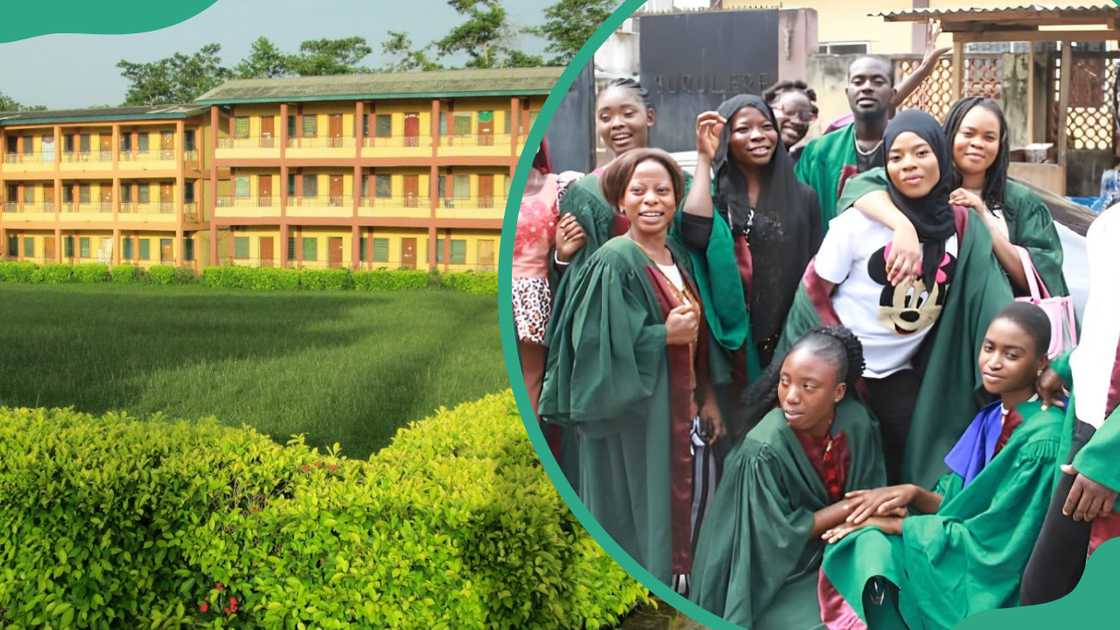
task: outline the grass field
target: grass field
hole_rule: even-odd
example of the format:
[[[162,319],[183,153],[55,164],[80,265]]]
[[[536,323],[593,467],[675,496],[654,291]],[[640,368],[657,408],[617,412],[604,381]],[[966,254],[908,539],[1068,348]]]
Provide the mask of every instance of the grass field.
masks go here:
[[[212,414],[228,425],[248,424],[282,441],[292,434],[304,433],[313,446],[341,443],[343,455],[362,458],[384,446],[399,425],[426,415],[440,405],[450,406],[508,386],[499,340],[495,298],[441,290],[370,294],[340,292],[260,293],[225,291],[190,286],[170,287],[2,285],[0,293],[0,403],[11,406],[72,406],[91,413],[120,408],[139,415],[162,411],[172,417],[195,418]]]

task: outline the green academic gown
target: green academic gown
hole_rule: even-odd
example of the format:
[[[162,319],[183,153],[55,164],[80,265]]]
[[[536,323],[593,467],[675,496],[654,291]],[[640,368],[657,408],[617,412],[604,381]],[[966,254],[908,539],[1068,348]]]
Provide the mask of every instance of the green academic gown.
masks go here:
[[[817,192],[821,213],[821,222],[822,230],[827,233],[829,221],[837,215],[838,189],[844,166],[858,166],[858,158],[855,147],[855,124],[851,124],[813,140],[806,145],[795,167],[795,173],[799,180],[810,186]]]
[[[976,360],[988,326],[995,315],[1014,299],[1010,286],[992,251],[991,235],[980,220],[971,220],[963,208],[955,207],[959,252],[948,297],[934,329],[924,342],[913,364],[921,375],[921,383],[912,418],[902,470],[903,480],[927,487],[931,487],[946,469],[942,459],[959,438],[981,406],[982,382]],[[811,262],[796,296],[775,354],[779,356],[807,331],[823,324],[840,324]]]
[[[1026,186],[1009,178],[1005,185],[1004,213],[1011,243],[1027,250],[1034,265],[1051,295],[1064,296],[1070,294],[1062,271],[1063,251],[1053,218],[1046,204]],[[887,190],[887,177],[883,168],[875,168],[859,175],[848,181],[838,203],[838,211],[843,212],[866,193]]]
[[[1115,455],[1120,452],[1120,406],[1117,406],[1093,435],[1089,442],[1078,451],[1072,463],[1079,473],[1110,488],[1120,488],[1120,466]],[[1076,396],[1071,395],[1066,405],[1065,421],[1062,432],[1061,452],[1067,458],[1072,446],[1072,439],[1076,421]],[[1072,390],[1073,378],[1070,362],[1071,352],[1067,352],[1052,360],[1051,366]],[[1064,476],[1059,467],[1055,472],[1054,486]],[[1065,458],[1058,462],[1059,465],[1067,463]],[[1115,509],[1120,512],[1120,503]]]
[[[902,619],[911,630],[951,629],[968,616],[979,612],[1018,605],[1020,579],[1041,528],[1050,499],[1053,468],[1058,460],[1063,411],[1054,407],[1042,412],[1040,402],[1026,402],[1017,408],[1023,419],[1005,446],[966,487],[958,473],[945,473],[934,490],[944,496],[941,507],[936,514],[907,516],[903,521],[902,536],[887,535],[872,527],[859,530],[826,549],[823,570],[836,589],[864,620],[868,617],[863,600],[866,583],[873,577],[882,576],[898,587],[898,614],[877,614],[869,629],[902,628]]]
[[[631,556],[666,584],[671,580],[674,537],[672,519],[681,515],[671,510],[671,492],[676,492],[670,459],[677,456],[670,433],[679,429],[672,416],[670,361],[663,311],[650,280],[650,259],[630,240],[622,236],[605,242],[573,279],[569,305],[554,325],[540,402],[540,415],[550,421],[573,427],[578,444],[578,495],[596,519]],[[669,245],[679,269],[688,278],[689,270],[684,247],[670,237]]]
[[[725,463],[724,476],[702,526],[694,559],[690,599],[729,621],[750,629],[801,630],[818,627],[821,622],[817,594],[817,574],[825,544],[811,534],[814,512],[830,505],[826,488],[780,409],[774,409],[734,447]],[[885,485],[885,471],[877,426],[863,406],[849,397],[840,403],[832,428],[833,436],[841,432],[846,435],[850,457],[844,491]]]

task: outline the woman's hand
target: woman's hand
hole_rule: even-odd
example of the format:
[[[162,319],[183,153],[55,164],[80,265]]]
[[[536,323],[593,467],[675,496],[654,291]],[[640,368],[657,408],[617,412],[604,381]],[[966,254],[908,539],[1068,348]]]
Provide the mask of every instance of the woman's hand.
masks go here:
[[[698,114],[696,124],[696,144],[698,157],[706,157],[709,163],[713,161],[720,143],[720,134],[727,121],[715,111],[708,111]]]
[[[990,214],[986,205],[980,197],[974,193],[963,188],[958,188],[951,192],[949,198],[950,203],[956,205],[973,208],[982,214]]]
[[[586,243],[586,235],[577,220],[570,214],[565,214],[557,224],[555,239],[556,256],[560,262],[566,263],[579,252]]]
[[[700,407],[699,412],[701,424],[707,437],[707,442],[709,446],[713,445],[721,439],[726,433],[726,429],[718,405],[714,396],[709,396]]]
[[[1069,493],[1063,506],[1063,515],[1071,518],[1075,521],[1088,522],[1100,517],[1112,514],[1118,493],[1080,473],[1072,464],[1061,465],[1061,470],[1064,474],[1076,476]]]
[[[821,537],[825,542],[832,544],[837,542],[845,537],[852,532],[865,527],[874,527],[879,529],[886,534],[893,534],[898,535],[902,533],[902,517],[898,516],[879,516],[871,518],[860,524],[846,523],[833,528],[823,533]]]
[[[908,279],[912,280],[917,278],[921,275],[922,263],[922,250],[921,245],[913,225],[908,222],[904,222],[894,229],[889,253],[886,259],[886,271],[888,282],[892,285],[896,285]]]
[[[687,345],[693,343],[697,338],[699,326],[698,312],[694,306],[685,304],[675,307],[669,313],[665,323],[666,327],[666,345]]]
[[[1036,390],[1042,402],[1042,409],[1045,410],[1052,405],[1061,408],[1065,408],[1065,403],[1063,399],[1066,393],[1066,386],[1057,372],[1048,366],[1039,375],[1036,385]]]
[[[900,508],[904,510],[913,502],[919,491],[917,486],[910,484],[899,485],[865,490],[857,490],[844,494],[851,507],[851,511],[845,522],[858,525],[871,518],[896,514]]]

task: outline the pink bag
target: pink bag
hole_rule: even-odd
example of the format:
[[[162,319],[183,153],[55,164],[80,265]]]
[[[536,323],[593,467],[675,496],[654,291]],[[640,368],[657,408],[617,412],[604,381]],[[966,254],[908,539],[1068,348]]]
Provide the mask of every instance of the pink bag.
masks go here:
[[[1031,296],[1016,298],[1016,301],[1024,301],[1040,307],[1047,315],[1051,323],[1051,339],[1047,354],[1051,359],[1077,346],[1076,317],[1072,297],[1052,297],[1048,291],[1027,251],[1021,247],[1017,247],[1022,265],[1027,279]]]

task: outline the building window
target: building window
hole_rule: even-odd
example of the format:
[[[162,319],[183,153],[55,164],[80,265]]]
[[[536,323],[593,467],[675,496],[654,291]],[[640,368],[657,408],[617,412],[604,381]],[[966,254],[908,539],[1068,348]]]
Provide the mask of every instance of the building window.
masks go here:
[[[183,242],[184,246],[184,255],[183,257],[185,261],[194,261],[194,242],[193,238],[185,238]]]
[[[249,117],[245,116],[235,117],[235,122],[234,137],[239,139],[248,138],[250,134],[250,122]]]
[[[376,130],[375,128],[376,137],[381,138],[387,138],[392,136],[392,116],[388,114],[378,114],[376,117]]]
[[[53,136],[43,136],[42,141],[41,162],[53,162],[55,155],[55,144]]]
[[[828,43],[821,43],[818,47],[818,53],[823,54],[841,55],[862,54],[867,54],[869,51],[868,42],[832,42]]]
[[[190,204],[195,202],[195,187],[193,184],[187,183],[184,188],[184,203]]]
[[[450,264],[466,264],[466,241],[461,239],[452,239],[450,245],[451,250],[450,255]]]
[[[123,237],[122,240],[122,258],[126,260],[131,260],[133,257],[133,239],[129,237]]]
[[[307,261],[317,261],[317,239],[314,237],[304,237],[302,240],[303,252],[303,256],[302,260]]]
[[[504,112],[504,134],[511,134],[511,123],[512,111],[508,112]]]
[[[7,252],[9,256],[18,256],[19,252],[19,240],[18,236],[10,235],[8,239],[8,245]]]
[[[73,190],[72,186],[68,185],[63,185],[63,201],[65,204],[69,204],[73,203]],[[15,199],[15,196],[11,189],[9,192],[9,199]]]
[[[81,134],[79,138],[79,149],[81,153],[89,153],[91,149],[91,136],[88,134]]]
[[[235,237],[234,242],[234,258],[238,260],[245,260],[249,258],[250,246],[250,241],[249,237]]]
[[[471,114],[457,114],[454,115],[454,135],[464,136],[466,135],[470,135],[472,126]]]
[[[238,198],[246,198],[250,197],[250,178],[247,176],[237,176],[235,180],[236,184],[235,195]]]
[[[85,204],[90,202],[90,184],[81,184],[79,187],[79,203]]]
[[[195,130],[185,130],[184,135],[184,151],[193,151],[196,149],[195,142]]]
[[[361,261],[366,259],[367,244],[367,237],[361,235],[359,242],[359,254],[358,258],[360,262]]]
[[[447,127],[447,113],[444,111],[439,111],[439,131],[440,135],[447,135],[448,130]]]
[[[67,236],[63,238],[64,250],[64,257],[71,258],[74,256],[74,236]]]
[[[392,195],[391,175],[375,175],[376,198],[390,198]]]
[[[33,203],[35,199],[35,187],[30,185],[25,185],[23,189],[23,201],[26,203]]]
[[[34,237],[25,237],[23,241],[23,253],[24,257],[34,257],[35,246],[34,245]]]
[[[287,256],[287,260],[292,261],[296,260],[296,237],[289,237],[288,240]]]
[[[7,149],[7,153],[12,154],[16,154],[18,149],[18,136],[11,135],[7,137],[6,143]]]
[[[138,136],[138,151],[142,153],[149,151],[150,146],[149,141],[149,137],[147,133],[140,133]]]
[[[455,175],[453,181],[453,196],[456,198],[465,199],[470,197],[470,179],[468,175]]]
[[[315,175],[303,175],[303,187],[302,196],[306,198],[312,198],[317,197],[317,187],[318,177]]]
[[[373,241],[372,262],[388,262],[389,258],[389,239],[385,238],[374,238]]]
[[[302,122],[302,137],[317,137],[317,116],[311,115],[304,115]]]
[[[89,258],[91,254],[90,253],[90,237],[80,237],[79,240],[79,258]]]
[[[138,195],[138,203],[142,204],[146,204],[150,202],[150,191],[149,184],[145,183],[140,183],[137,185]]]
[[[23,155],[30,155],[34,153],[34,136],[24,136],[23,151]]]
[[[138,239],[139,249],[139,259],[145,261],[150,259],[150,239]]]
[[[445,239],[437,236],[436,243],[436,254],[435,258],[437,263],[444,263],[444,243]]]

